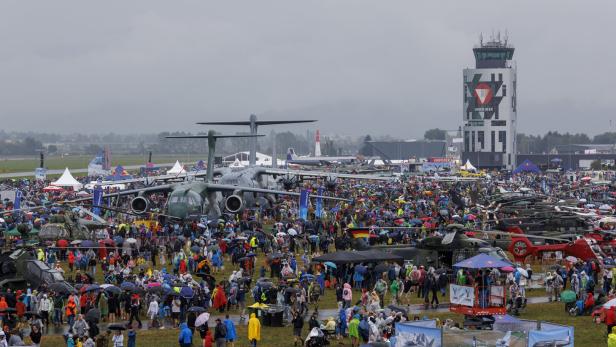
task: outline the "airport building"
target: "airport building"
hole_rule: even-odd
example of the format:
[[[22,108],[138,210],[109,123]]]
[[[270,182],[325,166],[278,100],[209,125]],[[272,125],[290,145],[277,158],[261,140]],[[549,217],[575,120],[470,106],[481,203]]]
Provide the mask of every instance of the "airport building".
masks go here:
[[[463,137],[462,162],[470,160],[473,165],[480,168],[503,168],[512,169],[516,167],[516,137],[517,117],[516,68],[513,61],[514,48],[507,42],[507,38],[500,40],[500,34],[495,38],[491,38],[487,43],[480,39],[480,44],[473,49],[476,67],[463,69]]]

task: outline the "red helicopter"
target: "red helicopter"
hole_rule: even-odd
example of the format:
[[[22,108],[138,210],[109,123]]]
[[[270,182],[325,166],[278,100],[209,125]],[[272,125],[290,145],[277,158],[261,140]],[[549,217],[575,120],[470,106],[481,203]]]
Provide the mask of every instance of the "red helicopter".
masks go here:
[[[511,236],[511,240],[507,249],[513,256],[516,262],[523,262],[527,257],[532,255],[537,258],[541,258],[544,252],[562,252],[563,256],[572,256],[584,261],[593,260],[597,260],[601,262],[606,256],[601,248],[601,244],[604,240],[600,234],[589,235],[585,235],[569,242],[562,242],[562,243],[534,245],[518,226],[510,226],[506,230],[512,234],[517,234]]]

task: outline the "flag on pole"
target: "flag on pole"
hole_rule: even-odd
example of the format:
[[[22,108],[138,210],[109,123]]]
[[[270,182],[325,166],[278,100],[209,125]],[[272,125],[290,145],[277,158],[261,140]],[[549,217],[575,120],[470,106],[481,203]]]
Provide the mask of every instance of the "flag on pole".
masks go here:
[[[103,195],[103,191],[100,178],[98,179],[94,189],[93,192],[93,205],[92,212],[95,214],[100,216],[101,212],[101,208],[100,207],[103,203],[102,199]]]
[[[320,218],[322,214],[322,206],[323,200],[322,196],[324,192],[324,191],[323,187],[319,187],[317,191],[317,194],[318,196],[316,200],[315,212],[315,216],[318,218]]]
[[[348,230],[351,234],[353,238],[369,238],[370,236],[370,230],[367,228],[349,228]]]
[[[304,189],[302,189],[300,193],[299,210],[299,218],[306,220],[308,216],[308,212],[309,196],[308,190]]]

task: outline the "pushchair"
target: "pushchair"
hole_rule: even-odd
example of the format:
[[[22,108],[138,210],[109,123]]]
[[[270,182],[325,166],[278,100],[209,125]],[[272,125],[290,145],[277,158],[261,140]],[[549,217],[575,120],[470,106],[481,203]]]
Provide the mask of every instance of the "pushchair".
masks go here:
[[[580,299],[575,302],[575,304],[569,309],[569,313],[571,316],[575,316],[582,315],[585,313],[584,300],[582,299]]]
[[[329,345],[329,342],[325,335],[320,329],[315,327],[310,332],[306,337],[304,346],[307,347],[317,347]]]
[[[519,315],[521,310],[526,307],[527,300],[526,298],[521,296],[518,296],[514,298],[509,300],[508,305],[508,312],[512,314],[513,315]]]

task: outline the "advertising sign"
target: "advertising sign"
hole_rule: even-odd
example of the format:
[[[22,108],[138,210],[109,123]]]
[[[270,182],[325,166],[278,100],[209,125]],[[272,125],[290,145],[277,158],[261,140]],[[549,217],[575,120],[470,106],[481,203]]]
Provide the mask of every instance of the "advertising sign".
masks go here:
[[[528,343],[528,347],[558,346],[561,347],[574,347],[574,338],[571,330],[567,327],[564,327],[551,330],[535,330],[529,332]]]
[[[474,306],[475,295],[474,292],[474,288],[469,286],[462,286],[450,284],[450,303],[453,304],[462,305],[472,307]]]
[[[322,196],[324,191],[323,187],[319,187],[317,191],[317,194],[318,196],[316,200],[315,215],[318,218],[320,218],[322,214],[322,206],[323,198],[320,196]]]
[[[35,171],[35,180],[40,181],[44,181],[46,178],[46,169],[44,168],[36,168]]]
[[[395,326],[396,335],[395,336],[395,341],[391,346],[398,347],[414,346],[425,347],[439,347],[443,346],[442,339],[442,330],[437,328],[433,328],[417,325],[410,323],[402,323],[404,324],[397,323]]]

